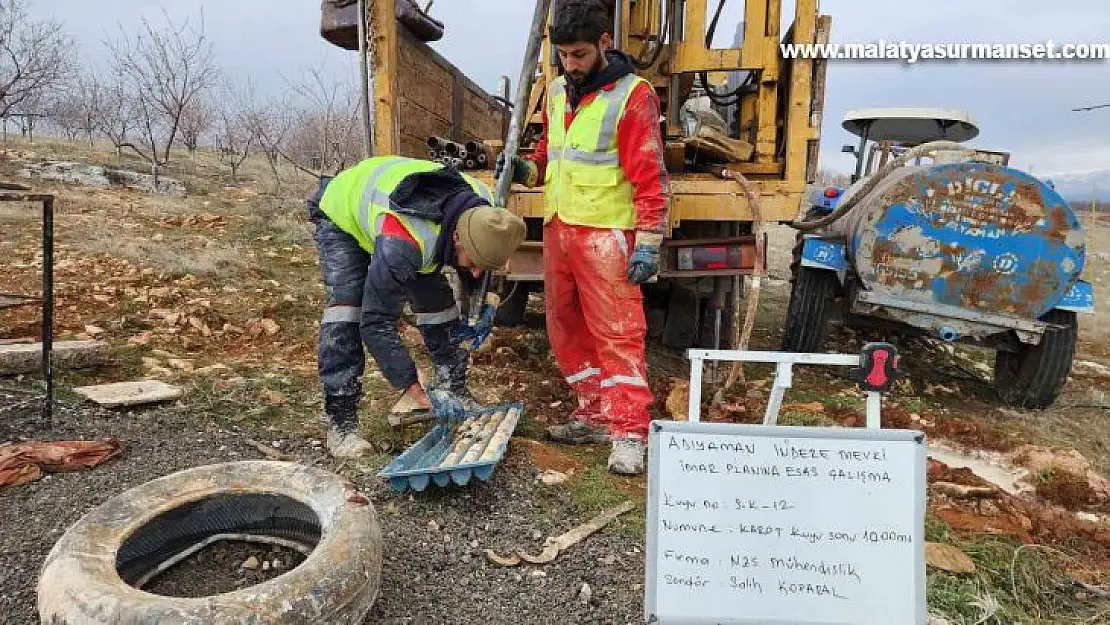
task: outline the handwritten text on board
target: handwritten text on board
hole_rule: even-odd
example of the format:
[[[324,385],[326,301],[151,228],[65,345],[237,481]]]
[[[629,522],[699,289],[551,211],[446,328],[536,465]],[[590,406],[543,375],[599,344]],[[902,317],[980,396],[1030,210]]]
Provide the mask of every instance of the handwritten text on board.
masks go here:
[[[665,432],[652,439],[658,455],[652,505],[655,509],[654,578],[657,616],[675,619],[786,619],[800,622],[915,623],[916,591],[913,578],[919,545],[917,444],[911,441],[756,436]]]

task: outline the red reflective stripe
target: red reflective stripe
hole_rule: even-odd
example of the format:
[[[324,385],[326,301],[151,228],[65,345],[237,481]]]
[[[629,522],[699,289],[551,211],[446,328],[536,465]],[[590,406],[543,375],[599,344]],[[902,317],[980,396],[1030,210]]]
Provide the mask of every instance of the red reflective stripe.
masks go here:
[[[393,237],[405,240],[410,242],[416,244],[415,240],[408,231],[395,216],[387,214],[383,221],[381,235]]]

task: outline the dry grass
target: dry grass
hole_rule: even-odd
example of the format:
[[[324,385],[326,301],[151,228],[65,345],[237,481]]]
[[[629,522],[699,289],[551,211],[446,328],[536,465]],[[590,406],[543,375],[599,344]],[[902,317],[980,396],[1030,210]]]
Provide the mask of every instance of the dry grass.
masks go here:
[[[951,535],[942,523],[932,520],[927,523],[927,539],[959,546],[974,562],[977,570],[969,575],[958,575],[930,569],[927,584],[928,609],[956,623],[1021,623],[1053,625],[1064,623],[1105,623],[1105,606],[1078,600],[1070,576],[1065,572],[1078,564],[1069,556],[1046,547],[1023,545],[994,536],[985,536],[961,539]]]
[[[1096,303],[1096,311],[1093,316],[1085,315],[1080,316],[1080,342],[1079,357],[1084,358],[1099,359],[1110,362],[1110,288],[1110,219],[1104,218],[1099,220],[1098,227],[1088,232],[1088,259],[1083,278],[1093,285]]]
[[[37,223],[41,222],[42,209],[40,204],[34,203],[10,202],[4,202],[0,204],[0,222],[33,222]]]
[[[228,187],[250,186],[271,195],[275,188],[275,182],[269,165],[261,155],[250,155],[240,168],[237,180],[232,182],[230,168],[219,160],[218,153],[212,150],[202,149],[191,155],[185,150],[175,149],[171,151],[170,164],[162,169],[162,174],[179,180],[185,184],[191,195],[219,195]],[[150,164],[128,150],[118,156],[110,143],[102,139],[96,139],[92,145],[83,140],[72,142],[55,137],[37,136],[33,145],[22,138],[9,136],[8,141],[0,145],[0,149],[18,157],[29,152],[39,159],[74,161],[126,169],[142,173],[150,173]],[[278,168],[281,185],[281,194],[303,197],[315,182],[307,175],[283,161]],[[0,165],[0,172],[14,180],[20,179],[16,168]]]
[[[143,263],[162,270],[170,277],[175,278],[191,275],[202,278],[225,279],[242,276],[248,273],[251,267],[248,247],[240,243],[227,243],[210,241],[208,245],[191,245],[187,242],[163,240],[156,242],[150,239],[113,237],[109,233],[87,239],[79,248],[92,253],[109,253],[136,263]]]
[[[310,246],[314,245],[312,224],[306,220],[301,212],[289,212],[278,210],[260,212],[248,215],[240,231],[241,235],[253,240],[264,240],[276,245],[295,245]]]

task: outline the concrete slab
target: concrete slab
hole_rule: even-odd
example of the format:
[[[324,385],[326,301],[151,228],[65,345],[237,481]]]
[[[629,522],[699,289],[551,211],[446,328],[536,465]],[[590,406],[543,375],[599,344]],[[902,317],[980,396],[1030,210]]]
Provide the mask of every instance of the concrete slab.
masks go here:
[[[108,407],[118,407],[138,405],[172,400],[181,397],[183,393],[182,389],[157,380],[144,380],[142,381],[125,382],[73,388],[74,392],[98,404]]]
[[[102,341],[88,340],[86,341],[57,341],[52,344],[52,361],[55,368],[74,369],[86,368],[102,364],[108,360],[109,344]],[[15,375],[40,371],[42,364],[42,342],[0,345],[0,375]]]

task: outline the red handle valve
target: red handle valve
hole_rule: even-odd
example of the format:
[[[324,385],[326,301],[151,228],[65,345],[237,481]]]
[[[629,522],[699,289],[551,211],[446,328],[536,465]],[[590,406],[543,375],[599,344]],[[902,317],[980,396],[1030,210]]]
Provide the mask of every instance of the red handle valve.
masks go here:
[[[894,382],[906,376],[905,372],[900,368],[900,356],[896,347],[888,343],[868,343],[862,349],[860,366],[852,370],[852,379],[858,383],[860,388],[866,392],[878,392],[883,393],[889,391]]]

